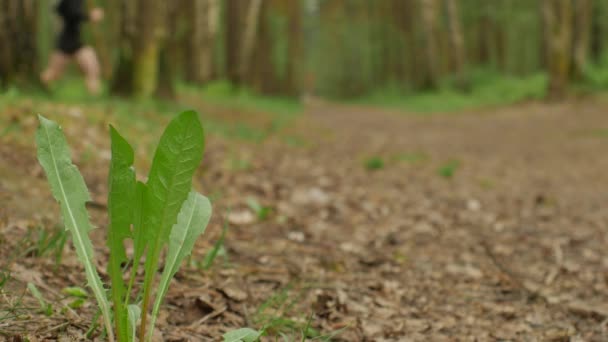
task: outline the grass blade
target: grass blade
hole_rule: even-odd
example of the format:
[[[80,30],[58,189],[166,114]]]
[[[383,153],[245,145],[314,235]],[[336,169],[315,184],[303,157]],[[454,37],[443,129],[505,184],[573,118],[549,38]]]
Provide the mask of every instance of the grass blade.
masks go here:
[[[128,341],[128,322],[127,311],[124,301],[126,296],[125,291],[125,285],[122,275],[122,264],[128,261],[123,241],[132,236],[130,226],[133,220],[133,204],[135,196],[135,173],[133,168],[134,154],[133,149],[129,144],[111,125],[110,128],[112,159],[110,164],[108,205],[109,227],[107,238],[107,244],[110,250],[110,256],[108,266],[108,271],[111,281],[112,300],[114,305],[114,319],[118,341]]]
[[[148,251],[146,256],[143,303],[142,308],[142,321],[140,329],[140,340],[145,340],[147,312],[151,297],[152,285],[157,270],[160,253],[169,237],[171,227],[175,224],[178,213],[191,188],[192,178],[195,170],[201,162],[204,148],[204,134],[197,113],[193,111],[188,111],[181,114],[169,124],[161,138],[154,157],[147,185],[144,206],[145,227],[143,233],[148,244]]]
[[[38,158],[47,176],[53,196],[60,203],[64,224],[71,234],[78,258],[84,266],[87,281],[96,298],[104,319],[104,324],[108,334],[109,342],[114,340],[109,305],[102,282],[93,262],[93,248],[88,234],[92,228],[85,205],[91,199],[82,176],[75,165],[71,161],[69,149],[64,135],[58,124],[39,115],[40,125],[36,134],[36,138],[38,149]]]
[[[27,285],[28,290],[29,290],[34,297],[38,300],[41,310],[41,311],[45,313],[45,315],[49,316],[51,315],[53,311],[52,306],[48,303],[46,301],[38,289],[33,283],[29,282]]]
[[[168,289],[171,280],[178,270],[182,262],[191,252],[198,237],[204,233],[211,216],[212,210],[210,201],[205,197],[192,190],[187,199],[183,204],[179,213],[177,220],[171,231],[168,252],[164,268],[158,288],[153,308],[148,337],[151,339],[154,326],[162,301]]]

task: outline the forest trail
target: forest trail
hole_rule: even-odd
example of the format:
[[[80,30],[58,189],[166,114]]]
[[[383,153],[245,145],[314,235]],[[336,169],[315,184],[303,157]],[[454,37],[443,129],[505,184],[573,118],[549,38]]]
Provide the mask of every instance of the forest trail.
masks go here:
[[[410,115],[362,107],[313,104],[282,131],[298,137],[296,144],[288,144],[277,135],[258,143],[243,143],[211,133],[202,169],[195,183],[214,199],[214,217],[207,236],[201,240],[189,271],[181,271],[171,288],[159,325],[165,340],[213,340],[225,330],[245,326],[270,326],[277,331],[301,328],[312,313],[312,327],[324,333],[343,329],[335,340],[354,341],[529,340],[564,340],[599,341],[608,339],[608,194],[603,190],[608,181],[608,158],[604,157],[608,142],[607,104],[598,100],[587,103],[549,104],[535,103],[464,113],[426,116]],[[0,188],[7,199],[0,212],[0,231],[4,261],[21,240],[7,236],[24,236],[36,225],[53,226],[59,219],[55,206],[42,210],[50,195],[30,147],[2,137],[0,143]],[[77,284],[83,280],[70,247],[57,273],[52,271],[53,258],[27,255],[9,264],[13,278],[5,288],[18,288],[26,281],[34,281],[51,301],[65,301],[54,289]],[[41,327],[31,334],[38,337],[79,336],[94,312],[88,305],[78,311],[78,315],[39,317],[46,327],[69,323],[53,332]],[[88,157],[77,145],[75,155],[96,202],[104,203],[107,159]],[[195,268],[218,237],[224,222],[230,223],[225,243],[226,257],[220,256],[210,271]],[[104,125],[98,124],[87,130],[101,151],[108,149]],[[0,333],[21,333],[31,321],[0,321]],[[250,209],[250,199],[271,210],[267,217]],[[102,228],[94,232],[99,255],[104,256]],[[91,208],[94,223],[105,222],[103,208]],[[36,124],[22,118],[24,134],[31,134]],[[78,128],[65,129],[73,146]],[[27,293],[23,298],[25,303],[37,303]],[[250,114],[232,113],[232,121]]]

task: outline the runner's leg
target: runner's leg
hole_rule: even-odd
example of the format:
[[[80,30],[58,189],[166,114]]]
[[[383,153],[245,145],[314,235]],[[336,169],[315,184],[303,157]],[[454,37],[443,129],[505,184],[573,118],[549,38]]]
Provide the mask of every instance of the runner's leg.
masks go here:
[[[70,59],[68,55],[59,51],[54,51],[51,55],[47,66],[45,70],[41,74],[40,78],[43,83],[48,86],[52,82],[56,80],[61,77]]]
[[[84,74],[87,88],[90,93],[95,95],[100,93],[100,67],[98,59],[96,54],[93,48],[89,46],[85,46],[77,51],[75,55],[76,61]]]

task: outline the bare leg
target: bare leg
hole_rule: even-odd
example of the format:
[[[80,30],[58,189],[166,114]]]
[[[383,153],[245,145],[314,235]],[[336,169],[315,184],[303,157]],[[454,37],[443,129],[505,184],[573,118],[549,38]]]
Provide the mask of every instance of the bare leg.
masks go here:
[[[91,94],[95,95],[99,94],[100,90],[100,67],[98,59],[96,54],[93,48],[89,46],[85,46],[77,51],[75,55],[75,59],[85,76],[86,85],[88,90]]]
[[[56,80],[61,77],[70,58],[69,56],[59,51],[54,51],[50,56],[48,65],[46,69],[42,73],[40,77],[43,83],[48,86],[52,82]]]

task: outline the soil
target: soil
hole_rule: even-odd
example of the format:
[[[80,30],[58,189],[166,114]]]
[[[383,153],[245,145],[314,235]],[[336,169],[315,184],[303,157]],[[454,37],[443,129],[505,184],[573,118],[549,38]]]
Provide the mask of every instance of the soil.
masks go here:
[[[195,187],[214,200],[214,216],[204,238],[199,239],[190,262],[181,269],[172,284],[158,323],[157,341],[217,341],[225,331],[242,327],[267,328],[272,340],[282,332],[297,339],[308,324],[323,335],[335,332],[334,341],[608,341],[608,193],[604,190],[608,180],[608,123],[605,116],[608,103],[592,100],[559,104],[531,103],[504,108],[428,116],[310,102],[304,113],[261,141],[247,141],[209,132],[204,160],[195,177]],[[16,103],[0,110],[1,124],[19,127],[0,136],[0,257],[3,275],[10,275],[0,291],[0,338],[14,341],[83,340],[96,312],[93,298],[77,308],[66,307],[75,300],[61,291],[68,286],[84,286],[84,277],[69,242],[58,264],[53,251],[40,252],[40,231],[55,232],[62,226],[59,212],[35,156],[33,133],[37,124],[28,103]],[[97,107],[90,116],[68,105],[49,105],[50,116],[63,124],[76,161],[92,193],[91,218],[98,228],[92,233],[101,275],[106,278],[107,249],[104,242],[106,185],[109,143],[105,124],[116,118]],[[169,117],[147,113],[145,119],[154,129],[142,124],[124,133],[138,145],[140,179],[151,162],[144,156]],[[273,121],[264,113],[208,109],[228,125],[243,122],[266,129]],[[222,251],[208,270],[201,266],[207,252],[219,238],[224,225],[227,231]],[[34,283],[55,311],[46,316],[25,284]],[[267,208],[263,213],[252,210],[251,201]],[[91,338],[103,341],[99,329],[92,329]]]

